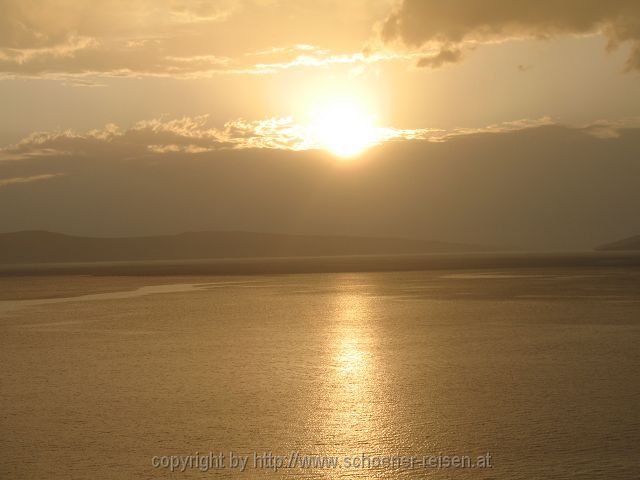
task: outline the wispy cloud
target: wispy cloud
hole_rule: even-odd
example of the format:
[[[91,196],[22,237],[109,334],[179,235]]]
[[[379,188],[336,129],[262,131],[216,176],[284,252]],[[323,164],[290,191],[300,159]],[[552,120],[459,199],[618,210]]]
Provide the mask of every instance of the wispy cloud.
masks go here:
[[[87,4],[81,0],[25,2],[18,0],[4,0],[0,20],[0,77],[55,78],[82,76],[154,76],[184,78],[204,78],[222,74],[239,75],[271,74],[294,67],[320,67],[329,65],[370,61],[357,54],[369,34],[371,25],[380,18],[362,20],[363,6],[350,1],[341,5],[329,0],[302,2],[291,0],[272,2],[249,0],[188,1],[184,0],[131,0],[125,3],[112,1],[94,2],[91,6],[91,15],[86,15]],[[336,8],[340,13],[351,28],[335,32]]]
[[[70,130],[47,132],[34,132],[16,144],[0,149],[0,159],[5,161],[57,155],[94,156],[106,156],[118,158],[136,158],[160,154],[195,154],[228,149],[266,149],[299,151],[324,148],[312,125],[298,123],[291,117],[251,120],[239,119],[228,122],[220,128],[211,126],[207,115],[192,117],[185,117],[173,119],[159,118],[139,122],[127,129],[109,123],[104,128],[81,132]],[[445,142],[453,138],[468,135],[508,132],[553,125],[553,121],[549,116],[536,119],[524,119],[476,128],[437,129],[431,128],[401,129],[390,127],[373,127],[370,146],[391,142],[419,140],[433,142]],[[601,137],[613,137],[621,129],[626,127],[626,123],[600,123],[581,127],[590,135]]]
[[[28,183],[47,180],[65,175],[61,173],[56,173],[54,174],[45,174],[29,176],[8,178],[4,179],[0,178],[0,188],[12,185]]]
[[[162,153],[197,153],[225,149],[261,149],[306,150],[322,148],[313,126],[298,123],[291,117],[251,120],[239,119],[225,123],[221,129],[210,126],[208,115],[193,117],[186,117],[175,119],[158,118],[139,122],[129,129],[124,129],[114,124],[108,124],[104,128],[81,132],[70,130],[46,132],[34,132],[16,144],[0,150],[0,160],[14,160],[28,157],[73,154],[77,155],[98,154],[120,155],[126,158]],[[372,145],[392,141],[421,139],[439,141],[446,135],[444,131],[433,129],[399,129],[388,127],[376,127],[372,133]]]

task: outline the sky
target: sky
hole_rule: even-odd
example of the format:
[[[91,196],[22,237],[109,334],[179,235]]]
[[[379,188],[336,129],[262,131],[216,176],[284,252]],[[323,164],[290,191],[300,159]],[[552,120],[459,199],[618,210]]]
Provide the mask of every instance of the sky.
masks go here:
[[[200,230],[230,230],[409,237],[534,249],[582,249],[639,233],[637,207],[640,203],[640,3],[635,0],[442,1],[432,0],[109,0],[98,2],[71,0],[0,0],[0,231],[43,229],[82,235],[145,235]]]

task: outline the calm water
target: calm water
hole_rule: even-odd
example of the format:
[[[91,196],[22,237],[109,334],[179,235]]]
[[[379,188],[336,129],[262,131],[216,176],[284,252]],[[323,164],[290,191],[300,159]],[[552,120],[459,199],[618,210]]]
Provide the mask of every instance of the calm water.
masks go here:
[[[565,270],[543,269],[261,276],[248,277],[118,278],[52,277],[24,280],[26,295],[0,301],[0,479],[239,478],[445,478],[516,479],[570,478],[635,479],[639,477],[640,421],[640,274],[639,270],[574,268]],[[343,457],[416,456],[469,456],[473,461],[489,452],[493,468],[346,467]],[[282,456],[338,456],[341,468],[254,468],[254,451]],[[189,467],[182,473],[152,466],[153,457],[196,455],[225,453],[225,464],[205,472]],[[229,451],[250,456],[244,473],[229,466]],[[76,292],[61,298],[59,291]]]

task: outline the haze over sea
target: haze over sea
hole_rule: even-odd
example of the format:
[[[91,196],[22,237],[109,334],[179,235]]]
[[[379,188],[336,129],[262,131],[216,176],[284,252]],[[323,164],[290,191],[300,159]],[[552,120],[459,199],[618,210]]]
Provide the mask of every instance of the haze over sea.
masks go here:
[[[452,478],[497,479],[568,478],[637,479],[640,428],[638,372],[640,368],[640,270],[632,267],[564,267],[236,276],[101,276],[67,275],[0,277],[0,432],[0,478],[60,479],[173,478]],[[489,452],[492,468],[348,467],[344,458],[397,456],[469,456],[473,461]],[[338,457],[339,467],[274,469],[254,464],[253,452],[291,459],[291,455]],[[189,467],[173,473],[161,464],[170,456],[210,455],[225,454],[225,465],[212,465],[209,471]],[[249,456],[244,473],[230,465],[229,452]]]

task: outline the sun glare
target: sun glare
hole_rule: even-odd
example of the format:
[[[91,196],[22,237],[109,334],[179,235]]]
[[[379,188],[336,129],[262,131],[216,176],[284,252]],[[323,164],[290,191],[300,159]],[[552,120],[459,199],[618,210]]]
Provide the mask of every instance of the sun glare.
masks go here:
[[[319,110],[313,119],[312,128],[313,137],[318,145],[338,156],[345,158],[352,157],[362,152],[376,141],[376,130],[373,123],[373,118],[369,115],[357,104],[346,102],[341,102],[325,106]]]

